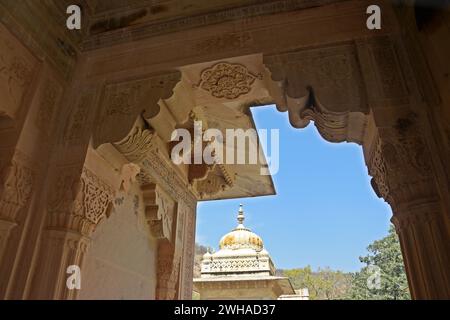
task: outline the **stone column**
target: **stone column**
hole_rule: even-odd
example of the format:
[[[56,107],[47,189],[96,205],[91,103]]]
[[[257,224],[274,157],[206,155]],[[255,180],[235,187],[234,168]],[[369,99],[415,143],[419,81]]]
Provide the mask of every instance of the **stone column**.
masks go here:
[[[196,204],[194,204],[189,206],[184,204],[184,208],[183,219],[184,219],[183,238],[182,259],[180,269],[181,267],[180,284],[180,292],[179,299],[184,300],[191,300],[193,291],[194,265],[195,245],[196,223]]]
[[[35,273],[30,294],[30,299],[73,299],[77,297],[78,290],[70,290],[66,284],[68,278],[67,269],[71,266],[76,266],[80,268],[82,277],[82,269],[85,255],[90,243],[90,236],[100,221],[109,215],[112,205],[113,190],[106,184],[99,180],[97,176],[85,167],[80,174],[78,168],[67,168],[61,170],[56,179],[55,187],[49,197],[48,214],[43,232],[38,263]]]
[[[265,66],[269,69],[273,81],[270,92],[280,111],[287,111],[292,125],[299,128],[306,127],[312,119],[322,137],[331,142],[355,142],[363,145],[369,172],[374,178],[372,182],[375,191],[391,205],[394,214],[392,221],[396,227],[399,235],[412,297],[416,299],[448,299],[450,295],[450,256],[449,215],[446,211],[445,198],[448,191],[439,177],[443,172],[437,164],[439,159],[431,152],[432,140],[428,121],[429,115],[425,101],[408,60],[408,56],[400,38],[380,36],[369,40],[358,40],[353,44],[345,44],[322,48],[301,50],[264,57]]]
[[[392,221],[396,228],[400,241],[411,294],[414,299],[448,299],[450,295],[450,240],[449,231],[446,227],[448,223],[448,215],[445,211],[439,196],[428,149],[415,127],[406,120],[403,125],[394,129],[380,129],[379,134],[369,166],[370,173],[373,177],[372,183],[375,190],[379,196],[384,198],[392,207],[393,213]]]

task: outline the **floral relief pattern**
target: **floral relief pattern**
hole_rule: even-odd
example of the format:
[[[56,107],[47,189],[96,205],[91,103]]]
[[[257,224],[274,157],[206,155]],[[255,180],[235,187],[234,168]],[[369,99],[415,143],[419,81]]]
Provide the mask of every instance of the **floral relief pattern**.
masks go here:
[[[221,62],[205,70],[201,73],[201,80],[199,87],[211,93],[216,98],[234,99],[251,91],[252,85],[256,79],[262,79],[262,75],[253,75],[245,66],[238,64],[233,64]]]
[[[16,215],[19,210],[25,206],[26,206],[30,199],[32,194],[34,182],[34,174],[32,170],[20,164],[13,160],[10,166],[6,167],[3,171],[0,181],[1,182],[0,189],[0,215],[9,220],[14,221]]]

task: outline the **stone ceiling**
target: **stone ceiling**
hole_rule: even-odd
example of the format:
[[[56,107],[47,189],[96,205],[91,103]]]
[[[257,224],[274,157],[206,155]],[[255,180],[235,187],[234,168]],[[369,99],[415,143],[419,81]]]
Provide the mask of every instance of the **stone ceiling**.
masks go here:
[[[180,31],[203,26],[252,17],[302,9],[321,5],[340,0],[79,0],[81,5],[86,8],[89,15],[89,27],[85,34],[86,38],[83,48],[87,50],[111,45],[118,42],[119,38],[136,40],[161,34]],[[122,34],[126,29],[126,35]],[[120,35],[115,35],[116,31]]]
[[[85,0],[95,15],[96,15],[132,9],[147,9],[150,14],[150,19],[155,20],[165,17],[172,18],[181,15],[192,15],[201,12],[206,12],[214,10],[257,3],[267,2],[267,0]]]

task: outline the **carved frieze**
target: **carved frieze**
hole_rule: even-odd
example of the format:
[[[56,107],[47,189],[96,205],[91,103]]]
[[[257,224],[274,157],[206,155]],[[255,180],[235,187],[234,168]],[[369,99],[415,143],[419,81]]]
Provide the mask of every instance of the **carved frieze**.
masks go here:
[[[93,35],[84,41],[83,46],[86,49],[91,49],[108,46],[119,43],[125,42],[131,39],[136,40],[163,34],[186,30],[189,28],[193,28],[215,24],[233,20],[251,18],[251,17],[268,15],[278,13],[299,10],[305,8],[321,5],[337,1],[335,0],[292,0],[288,1],[282,0],[276,0],[244,6],[236,7],[225,10],[219,10],[202,15],[193,15],[165,20],[157,23],[153,23],[150,28],[146,23],[129,27],[126,34],[120,29]],[[92,20],[93,25],[105,25],[105,16],[102,14]],[[129,13],[125,13],[120,9],[114,18],[119,20]]]
[[[201,41],[195,44],[195,50],[203,54],[208,54],[218,52],[222,52],[226,51],[239,49],[244,48],[251,45],[253,41],[251,34],[248,32],[241,32],[237,33],[228,33],[211,37]]]
[[[262,79],[262,74],[254,74],[248,70],[246,66],[239,64],[235,64],[224,62],[220,62],[202,71],[201,76],[201,80],[198,86],[204,90],[209,92],[213,97],[217,98],[234,99],[251,91],[253,83],[258,79]]]

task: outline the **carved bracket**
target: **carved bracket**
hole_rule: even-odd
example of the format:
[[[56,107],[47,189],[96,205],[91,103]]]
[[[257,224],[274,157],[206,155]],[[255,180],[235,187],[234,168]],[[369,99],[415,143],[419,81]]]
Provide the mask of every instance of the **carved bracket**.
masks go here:
[[[67,229],[79,232],[84,235],[89,236],[95,229],[101,220],[109,216],[112,208],[112,202],[114,193],[113,189],[102,181],[92,172],[86,168],[82,169],[81,177],[76,169],[63,170],[58,178],[54,191],[50,197],[48,209],[50,218],[48,222],[48,229],[58,228]]]
[[[174,228],[176,221],[176,204],[161,188],[154,184],[149,184],[142,186],[142,190],[145,208],[145,215],[151,234],[158,239],[164,239],[170,242],[173,242]]]

